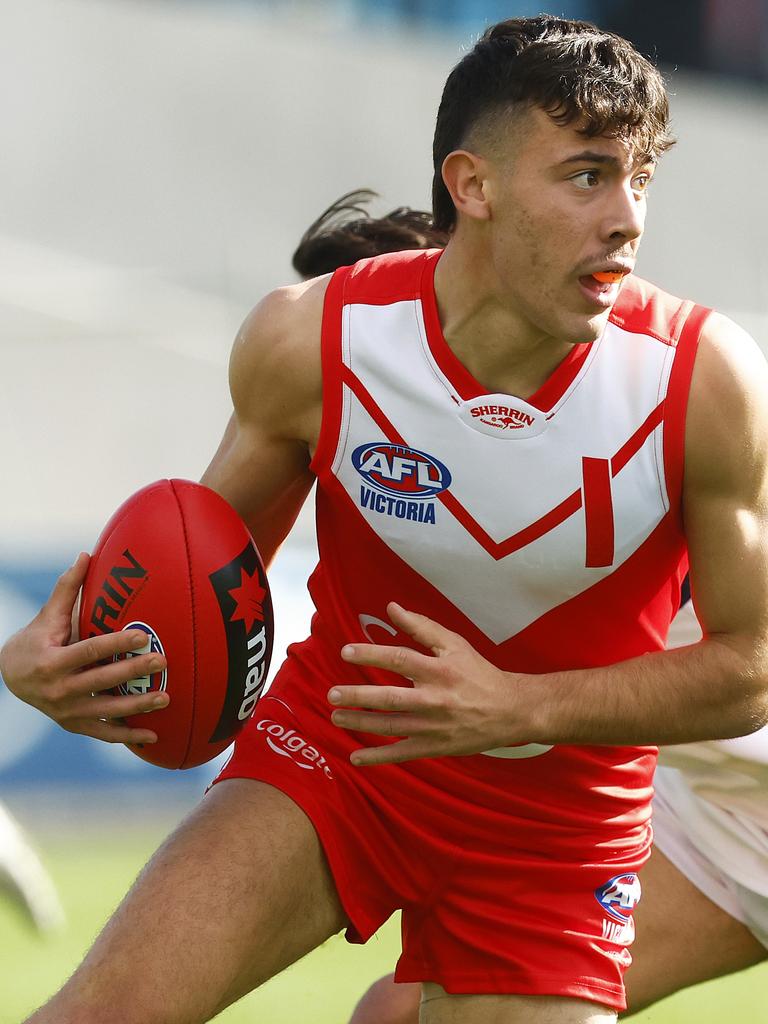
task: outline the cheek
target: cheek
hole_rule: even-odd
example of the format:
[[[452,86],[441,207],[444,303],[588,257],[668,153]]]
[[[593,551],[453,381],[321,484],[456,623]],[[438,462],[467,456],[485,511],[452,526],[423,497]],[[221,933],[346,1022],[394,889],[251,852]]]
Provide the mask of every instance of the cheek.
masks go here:
[[[567,261],[566,248],[568,233],[560,218],[553,216],[530,216],[527,212],[521,211],[512,224],[509,233],[507,250],[509,264],[522,275],[544,278],[559,272]]]

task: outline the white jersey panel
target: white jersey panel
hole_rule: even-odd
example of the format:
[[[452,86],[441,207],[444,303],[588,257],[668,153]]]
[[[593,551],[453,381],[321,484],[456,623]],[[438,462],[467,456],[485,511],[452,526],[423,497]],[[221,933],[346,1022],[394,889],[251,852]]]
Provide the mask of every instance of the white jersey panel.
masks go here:
[[[609,462],[643,425],[665,396],[675,348],[649,336],[632,334],[610,323],[569,386],[547,415],[546,429],[534,436],[492,436],[477,429],[460,416],[461,400],[438,366],[428,346],[420,301],[407,300],[384,305],[348,304],[342,319],[342,358],[373,403],[344,386],[341,431],[332,470],[375,533],[404,561],[440,591],[496,644],[506,641],[547,612],[594,585],[621,565],[649,536],[669,509],[662,454],[662,428],[658,425],[610,483],[614,535],[611,565],[587,566],[583,457]],[[406,447],[391,456],[390,472],[403,476],[411,452],[423,453],[450,473],[449,501],[444,504],[439,494],[413,501],[371,486],[361,469],[371,465],[365,447],[395,441],[376,420],[378,408]],[[509,541],[573,497],[578,501],[569,515],[520,545]]]

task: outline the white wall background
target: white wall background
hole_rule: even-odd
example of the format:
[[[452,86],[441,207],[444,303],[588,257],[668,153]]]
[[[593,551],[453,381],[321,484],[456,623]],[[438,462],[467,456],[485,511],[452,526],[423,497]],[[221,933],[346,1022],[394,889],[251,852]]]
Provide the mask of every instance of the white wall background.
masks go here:
[[[288,259],[305,226],[332,200],[350,188],[367,185],[383,193],[385,204],[427,205],[431,175],[430,154],[434,114],[445,75],[461,53],[453,40],[361,33],[296,9],[282,17],[238,5],[124,0],[0,0],[0,436],[3,482],[0,510],[0,558],[29,558],[91,544],[100,526],[128,492],[161,475],[198,477],[214,449],[228,414],[225,364],[231,337],[248,308],[265,290],[292,278]],[[674,74],[670,77],[678,147],[666,158],[655,187],[640,272],[669,289],[733,313],[758,334],[768,326],[768,274],[764,180],[768,157],[768,99],[754,90]]]

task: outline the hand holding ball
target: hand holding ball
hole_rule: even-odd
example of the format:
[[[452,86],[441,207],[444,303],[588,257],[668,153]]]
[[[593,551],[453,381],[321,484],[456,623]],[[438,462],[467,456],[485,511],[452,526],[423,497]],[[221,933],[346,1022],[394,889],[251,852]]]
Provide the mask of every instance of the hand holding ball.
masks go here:
[[[94,550],[81,596],[80,638],[127,629],[145,631],[148,643],[140,653],[164,654],[167,667],[121,687],[123,693],[166,691],[171,699],[168,707],[126,720],[131,726],[146,726],[158,734],[157,744],[130,747],[139,757],[165,768],[189,768],[206,762],[226,748],[251,714],[264,688],[273,646],[273,616],[268,584],[260,557],[244,523],[224,499],[204,486],[184,480],[162,480],[144,487],[125,502],[109,520]]]

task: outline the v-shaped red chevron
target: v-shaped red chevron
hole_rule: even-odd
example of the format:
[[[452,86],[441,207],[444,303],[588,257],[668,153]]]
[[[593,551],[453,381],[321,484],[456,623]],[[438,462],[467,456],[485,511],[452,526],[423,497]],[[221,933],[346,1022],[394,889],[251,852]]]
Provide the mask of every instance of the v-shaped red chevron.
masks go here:
[[[533,542],[560,525],[581,508],[583,503],[582,489],[578,489],[561,501],[557,506],[522,530],[500,542],[494,540],[477,521],[474,517],[448,489],[435,496],[478,543],[497,561]],[[341,375],[343,383],[349,388],[389,441],[407,448],[411,447],[380,408],[362,383],[347,365],[343,363]],[[664,406],[663,400],[649,415],[643,423],[611,459],[611,477],[615,477],[642,447],[646,439],[663,420]]]

